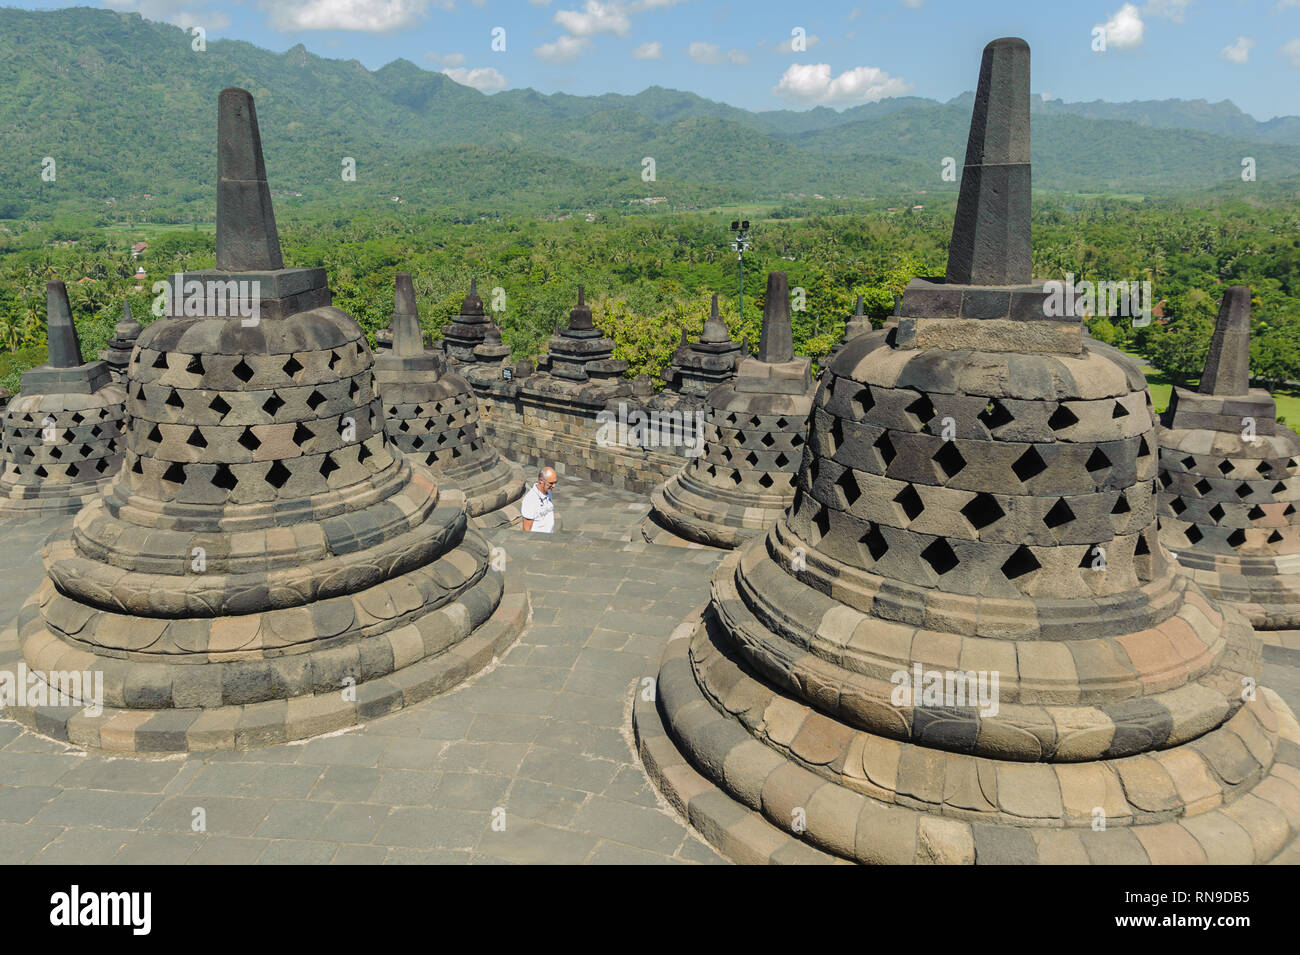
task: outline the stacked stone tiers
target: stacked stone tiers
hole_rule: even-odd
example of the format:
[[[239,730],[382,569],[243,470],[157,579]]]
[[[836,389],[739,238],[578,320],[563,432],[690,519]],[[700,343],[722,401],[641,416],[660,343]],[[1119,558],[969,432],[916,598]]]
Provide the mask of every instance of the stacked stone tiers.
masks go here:
[[[1269,629],[1300,628],[1300,435],[1277,423],[1274,399],[1259,389],[1237,396],[1206,395],[1175,388],[1161,434],[1160,463],[1160,519],[1162,539],[1188,574],[1216,599],[1235,603],[1257,627]]]
[[[119,384],[124,384],[133,348],[141,330],[141,326],[132,316],[129,303],[124,303],[123,319],[116,324],[114,337],[100,354],[100,358],[107,362],[115,382]]]
[[[889,329],[852,340],[830,367],[814,408],[809,450],[790,512],[766,535],[725,560],[714,576],[712,602],[678,629],[664,657],[654,703],[637,702],[638,747],[664,793],[720,848],[737,861],[976,862],[1263,862],[1280,852],[1300,831],[1300,730],[1281,701],[1267,693],[1244,700],[1258,667],[1261,645],[1240,613],[1213,605],[1161,552],[1154,522],[1155,430],[1140,370],[1114,350],[1088,343],[1078,356],[893,348]],[[995,714],[971,705],[895,705],[896,672],[997,672],[1000,680]],[[944,417],[957,428],[951,441],[942,439]],[[1098,807],[1107,829],[1093,831]]]
[[[395,445],[413,459],[429,466],[442,481],[465,492],[470,517],[485,518],[491,523],[510,523],[517,515],[513,506],[525,492],[520,468],[503,458],[482,434],[476,397],[467,380],[459,374],[444,371],[434,381],[428,373],[381,373],[380,382],[389,435]]]
[[[328,306],[247,328],[236,319],[158,320],[142,334],[131,369],[126,462],[118,481],[77,516],[71,537],[46,548],[48,580],[20,612],[19,635],[24,657],[34,670],[103,670],[106,708],[97,718],[75,709],[33,708],[12,711],[21,722],[76,744],[136,752],[247,747],[326,732],[369,719],[447,688],[487,662],[516,635],[526,613],[526,599],[488,568],[486,543],[466,526],[464,494],[438,488],[429,472],[394,451],[384,435],[381,403],[374,393],[371,356],[359,327],[345,312]]]

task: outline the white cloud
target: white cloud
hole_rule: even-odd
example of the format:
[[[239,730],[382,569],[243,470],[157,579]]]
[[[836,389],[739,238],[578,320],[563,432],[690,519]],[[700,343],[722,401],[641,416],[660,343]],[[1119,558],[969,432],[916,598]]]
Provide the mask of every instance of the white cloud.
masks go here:
[[[439,54],[434,52],[426,52],[423,57],[429,61],[444,67],[455,67],[462,66],[466,59],[465,55],[458,53]]]
[[[573,61],[585,53],[590,45],[590,41],[585,37],[574,37],[566,35],[561,35],[553,42],[536,47],[533,52],[541,60],[551,63],[565,63]]]
[[[493,92],[505,88],[508,84],[506,77],[492,67],[474,69],[452,68],[444,70],[443,73],[459,84],[485,92]]]
[[[1287,57],[1293,67],[1300,68],[1300,38],[1289,41],[1279,51],[1280,54]]]
[[[687,53],[693,61],[703,64],[716,64],[722,62],[722,55],[718,45],[699,41],[691,42]]]
[[[1126,3],[1103,24],[1094,25],[1094,30],[1101,27],[1105,32],[1107,49],[1126,50],[1141,46],[1145,27],[1137,7],[1130,3]]]
[[[750,61],[750,57],[745,51],[737,49],[730,49],[727,54],[728,60],[734,65],[745,65]]]
[[[802,103],[828,105],[877,101],[881,99],[904,94],[912,88],[912,84],[875,67],[857,67],[832,77],[831,66],[824,64],[793,64],[788,68],[772,91],[783,98]]]
[[[1182,22],[1191,0],[1149,0],[1143,8],[1143,12],[1151,15],[1165,18],[1175,22]]]
[[[632,53],[633,57],[642,60],[656,60],[662,58],[662,43],[659,41],[653,41],[644,43],[634,49]]]
[[[312,30],[345,30],[369,32],[384,32],[412,26],[433,4],[446,9],[452,5],[448,2],[434,3],[430,0],[260,0],[262,6],[268,10],[270,24],[274,29],[284,32]]]
[[[1238,64],[1245,64],[1248,60],[1250,52],[1256,44],[1254,39],[1244,36],[1238,36],[1235,42],[1224,47],[1220,54],[1221,58],[1230,62]]]
[[[919,9],[923,4],[924,0],[902,0],[904,6],[913,9]]]
[[[616,2],[602,3],[597,0],[587,0],[583,11],[561,10],[555,14],[554,21],[576,37],[585,37],[607,33],[625,36],[630,28],[630,21],[622,6]]]
[[[195,0],[103,0],[106,7],[122,11],[137,12],[144,18],[150,20],[168,22],[187,30],[193,26],[202,27],[206,30],[218,30],[230,25],[231,20],[227,14],[219,10],[191,9]]]
[[[793,38],[788,38],[775,48],[775,53],[788,55],[797,52],[792,49]],[[813,49],[820,41],[819,35],[814,34],[808,34],[805,38],[805,51]]]

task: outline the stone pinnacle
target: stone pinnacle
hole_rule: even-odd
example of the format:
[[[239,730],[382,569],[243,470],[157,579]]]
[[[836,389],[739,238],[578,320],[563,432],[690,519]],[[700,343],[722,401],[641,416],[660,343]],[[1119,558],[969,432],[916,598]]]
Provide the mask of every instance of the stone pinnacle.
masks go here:
[[[1018,38],[1000,38],[986,45],[983,54],[945,277],[948,283],[980,285],[1024,285],[1032,280],[1031,236],[1030,93],[1030,51],[1027,42]]]
[[[711,314],[703,326],[701,341],[706,343],[715,344],[729,341],[729,334],[725,324],[721,319],[718,308],[718,294],[712,295]]]
[[[1251,292],[1247,286],[1233,286],[1226,289],[1223,296],[1204,372],[1198,388],[1199,393],[1217,395],[1243,395],[1249,392],[1249,359]]]
[[[585,330],[594,328],[591,310],[585,303],[584,286],[578,285],[578,303],[571,311],[569,329],[574,330]]]
[[[410,273],[397,273],[395,281],[395,306],[390,324],[393,335],[393,352],[396,357],[420,357],[424,352],[424,345],[416,305],[412,279]]]
[[[249,91],[229,87],[219,94],[218,134],[217,269],[228,272],[278,270],[284,267],[267,179],[254,101]]]
[[[65,283],[57,280],[47,283],[47,315],[48,365],[54,368],[72,368],[83,364],[78,334],[72,316]]]
[[[791,361],[794,357],[787,276],[784,272],[770,272],[768,276],[758,359],[765,362],[774,363]]]

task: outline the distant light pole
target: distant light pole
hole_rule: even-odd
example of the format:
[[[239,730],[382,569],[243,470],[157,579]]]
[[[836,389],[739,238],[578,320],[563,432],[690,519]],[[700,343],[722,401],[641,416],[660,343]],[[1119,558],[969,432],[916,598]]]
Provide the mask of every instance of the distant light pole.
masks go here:
[[[743,321],[743,255],[750,245],[749,236],[750,224],[748,220],[740,221],[733,220],[730,227],[736,238],[731,242],[731,247],[737,254],[739,277],[739,310]]]

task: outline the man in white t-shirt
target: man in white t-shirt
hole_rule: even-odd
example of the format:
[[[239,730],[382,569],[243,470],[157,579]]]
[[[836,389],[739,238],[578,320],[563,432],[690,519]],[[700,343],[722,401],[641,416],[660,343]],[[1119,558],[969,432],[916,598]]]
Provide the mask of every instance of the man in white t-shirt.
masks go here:
[[[521,502],[522,526],[525,531],[550,533],[554,530],[555,520],[554,505],[551,495],[551,491],[557,483],[557,475],[554,469],[546,467],[539,472],[537,484],[529,488]]]

